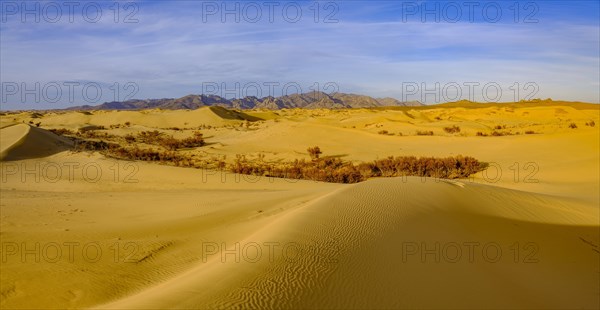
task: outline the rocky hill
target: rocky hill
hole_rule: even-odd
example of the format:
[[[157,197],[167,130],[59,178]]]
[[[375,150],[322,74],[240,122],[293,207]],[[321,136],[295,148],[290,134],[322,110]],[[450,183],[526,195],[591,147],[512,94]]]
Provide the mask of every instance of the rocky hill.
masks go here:
[[[258,98],[254,96],[249,96],[237,99],[228,99],[215,95],[188,95],[180,98],[148,99],[143,100],[139,99],[135,99],[119,102],[108,102],[94,106],[86,105],[67,108],[69,110],[124,110],[147,109],[157,108],[164,109],[195,109],[207,106],[219,106],[227,108],[242,109],[250,109],[259,108],[275,110],[287,108],[304,108],[308,109],[323,108],[335,109],[342,108],[359,108],[389,106],[419,106],[424,105],[417,101],[402,102],[392,98],[375,98],[363,95],[339,93],[329,94],[322,92],[313,91],[308,93],[300,94],[295,94],[277,97],[270,96],[262,98]]]

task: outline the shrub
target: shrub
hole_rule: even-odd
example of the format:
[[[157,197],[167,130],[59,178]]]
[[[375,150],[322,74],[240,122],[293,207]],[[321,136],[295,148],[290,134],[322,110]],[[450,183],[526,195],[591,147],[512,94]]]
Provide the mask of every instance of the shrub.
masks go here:
[[[144,143],[151,144],[160,144],[163,139],[164,139],[164,135],[163,133],[156,130],[152,131],[143,131],[138,133],[138,137],[139,141]]]
[[[136,141],[136,139],[132,134],[128,134],[124,136],[125,141],[129,143],[132,143]]]
[[[67,135],[74,135],[75,133],[71,130],[64,128],[60,128],[58,129],[48,129],[55,134],[60,136]]]
[[[105,127],[101,125],[100,126],[94,125],[87,125],[89,126],[80,127],[78,131],[82,133],[90,131],[99,130],[105,130]]]
[[[592,119],[592,121],[588,122],[585,123],[586,126],[595,127],[595,123]]]
[[[174,164],[179,166],[179,163],[185,159],[183,157],[175,152],[169,151],[156,151],[152,149],[142,149],[136,146],[132,148],[126,148],[120,147],[112,149],[108,154],[108,155],[116,158],[134,160],[151,161],[166,162],[170,162]]]
[[[316,147],[309,147],[307,150],[309,154],[309,155],[313,161],[319,159],[319,158],[322,153],[322,152],[318,146],[314,146]]]
[[[166,138],[162,138],[159,143],[160,145],[161,146],[172,151],[178,149],[180,146],[180,141],[172,137],[164,137]]]
[[[391,157],[355,165],[350,162],[345,162],[338,158],[331,158],[313,159],[312,161],[296,160],[294,162],[275,165],[268,165],[262,162],[247,162],[245,155],[237,155],[234,163],[229,166],[229,170],[235,173],[296,179],[304,179],[327,182],[340,183],[357,183],[372,177],[383,177],[416,176],[446,178],[463,178],[487,168],[487,163],[482,163],[471,157],[465,157],[461,156],[441,158],[427,157],[418,158],[413,156]]]
[[[180,140],[176,139],[171,136],[167,136],[163,133],[156,130],[153,131],[144,131],[139,133],[138,138],[141,142],[149,144],[158,145],[163,147],[169,150],[176,150],[180,148],[187,148],[203,146],[205,143],[203,139],[203,134],[196,130],[191,137]]]
[[[377,133],[383,135],[387,135],[390,133],[386,130],[382,130]]]
[[[532,130],[527,130],[529,131],[525,131],[525,134],[534,134],[536,133]]]
[[[569,126],[569,128],[574,129],[578,128],[576,124],[574,123],[570,123]]]
[[[433,136],[434,134],[434,132],[432,131],[421,131],[417,130],[416,133],[417,135],[422,136]]]
[[[187,147],[185,148],[205,146],[205,144],[202,133],[198,131],[195,131],[191,137],[182,140],[181,143],[181,147]]]
[[[476,136],[488,136],[488,134],[486,133],[480,132],[478,132],[477,131]]]
[[[454,125],[450,127],[445,127],[444,130],[445,131],[448,133],[452,134],[453,133],[459,133],[461,131],[460,127],[459,127],[455,125]]]
[[[497,125],[493,128],[497,130],[506,129],[506,126],[504,125]]]
[[[408,175],[429,177],[450,178],[463,178],[484,169],[487,165],[478,161],[471,157],[464,157],[460,156],[443,158],[425,157],[417,158],[413,156],[397,157],[390,157],[383,159],[376,160],[371,163],[367,163],[371,168],[373,176],[403,176]]]
[[[97,141],[93,140],[89,140],[75,139],[75,150],[80,151],[106,151],[106,150],[119,148],[119,145],[114,143],[106,142],[102,140]]]
[[[100,133],[93,130],[87,130],[83,131],[79,130],[76,134],[78,136],[84,138],[99,138],[112,139],[116,138],[116,136],[105,132]]]

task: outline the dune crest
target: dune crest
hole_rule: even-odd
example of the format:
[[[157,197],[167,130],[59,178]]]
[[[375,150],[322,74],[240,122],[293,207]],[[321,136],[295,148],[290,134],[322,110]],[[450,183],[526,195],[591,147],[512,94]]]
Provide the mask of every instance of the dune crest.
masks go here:
[[[0,131],[0,141],[2,141],[0,151],[0,159],[5,161],[38,158],[46,157],[69,149],[73,143],[68,139],[57,136],[49,131],[24,124],[15,124],[15,125],[2,128]]]
[[[572,204],[562,199],[485,186],[466,185],[462,188],[430,179],[423,183],[420,178],[374,180],[341,188],[284,215],[239,243],[294,245],[296,251],[293,258],[279,255],[272,261],[263,256],[259,261],[235,260],[233,256],[213,256],[212,261],[146,291],[100,307],[113,308],[157,309],[166,307],[179,308],[273,308],[277,309],[358,308],[482,308],[484,303],[491,308],[521,308],[525,305],[536,308],[573,306],[574,299],[565,300],[560,294],[568,291],[570,296],[577,296],[577,306],[588,308],[598,303],[598,295],[590,291],[578,291],[573,287],[598,287],[591,277],[586,283],[578,282],[589,272],[598,271],[598,254],[578,238],[593,236],[598,215],[595,209],[574,206],[580,213],[561,212],[550,206]],[[510,252],[516,243],[519,250],[526,246],[535,247],[536,253],[527,257]],[[567,250],[580,263],[572,264],[559,254]],[[536,221],[536,214],[555,214],[546,220]],[[459,253],[441,250],[449,246],[465,252]],[[466,252],[469,245],[473,247],[473,262]],[[496,197],[490,204],[489,195]],[[486,246],[494,250],[481,251]]]

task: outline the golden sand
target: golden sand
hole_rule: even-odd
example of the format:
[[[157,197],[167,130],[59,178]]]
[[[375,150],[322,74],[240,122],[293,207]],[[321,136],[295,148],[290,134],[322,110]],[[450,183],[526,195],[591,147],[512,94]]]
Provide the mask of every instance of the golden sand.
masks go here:
[[[129,111],[49,112],[34,120],[28,112],[4,115],[0,119],[0,146],[2,171],[0,231],[1,241],[0,304],[2,308],[262,308],[437,308],[450,309],[521,308],[597,308],[600,301],[599,236],[600,166],[600,115],[597,106],[554,103],[524,106],[457,107],[390,109],[248,111],[242,114],[207,108],[190,111]],[[68,151],[72,142],[45,129],[126,124],[131,125],[105,131],[117,135],[159,129],[181,138],[200,125],[208,144],[189,152],[201,157],[234,159],[236,154],[245,154],[252,160],[264,155],[264,161],[279,162],[308,157],[306,148],[318,145],[327,155],[358,162],[394,155],[437,156],[467,155],[492,164],[487,170],[465,180],[439,180],[416,177],[371,179],[354,185],[236,175],[214,171],[112,159],[97,153]],[[476,132],[492,133],[497,125],[510,136],[476,136]],[[449,134],[442,128],[457,125],[461,133]],[[418,130],[435,132],[433,136],[416,136]],[[248,115],[263,119],[247,123]],[[171,127],[190,128],[175,132]],[[40,128],[27,124],[41,122]],[[597,126],[585,126],[592,120]]]

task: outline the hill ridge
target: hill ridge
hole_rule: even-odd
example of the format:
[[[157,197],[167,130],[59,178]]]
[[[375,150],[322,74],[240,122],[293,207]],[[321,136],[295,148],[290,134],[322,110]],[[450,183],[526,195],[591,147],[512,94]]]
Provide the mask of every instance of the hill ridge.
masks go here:
[[[197,109],[201,107],[212,106],[218,106],[226,108],[241,109],[249,109],[260,108],[273,110],[277,110],[287,108],[304,108],[308,109],[323,108],[335,109],[340,108],[359,108],[393,106],[423,106],[422,102],[414,101],[409,101],[403,102],[393,98],[374,98],[369,96],[363,95],[339,93],[328,94],[323,92],[314,91],[306,93],[286,95],[277,97],[269,96],[259,98],[255,96],[247,96],[242,98],[228,99],[217,95],[195,94],[191,94],[178,98],[146,99],[132,99],[124,101],[118,101],[106,102],[95,106],[87,105],[77,106],[66,108],[66,110],[127,110],[150,109],[155,108],[176,110],[179,109]]]

